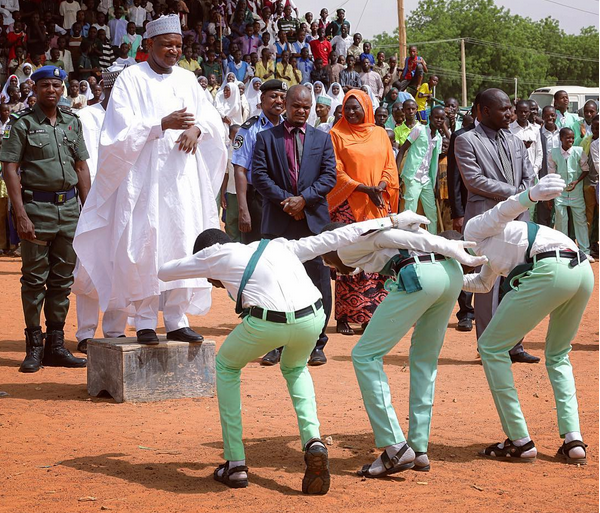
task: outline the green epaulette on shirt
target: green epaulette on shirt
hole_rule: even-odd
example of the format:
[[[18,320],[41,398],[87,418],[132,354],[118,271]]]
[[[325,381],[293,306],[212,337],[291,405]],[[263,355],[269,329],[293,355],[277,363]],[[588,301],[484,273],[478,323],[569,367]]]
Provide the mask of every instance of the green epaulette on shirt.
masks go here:
[[[61,112],[71,115],[77,118],[79,118],[78,114],[73,110],[70,107],[62,105],[59,105],[58,108]]]
[[[11,113],[10,116],[12,119],[17,120],[22,117],[33,112],[33,109],[32,109],[28,107],[26,108],[16,112]]]

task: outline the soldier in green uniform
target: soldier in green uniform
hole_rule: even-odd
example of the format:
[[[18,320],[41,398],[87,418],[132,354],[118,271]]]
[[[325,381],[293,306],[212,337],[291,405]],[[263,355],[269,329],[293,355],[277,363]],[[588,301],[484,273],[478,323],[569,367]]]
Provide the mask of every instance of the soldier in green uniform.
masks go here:
[[[68,109],[58,106],[63,90],[66,72],[53,66],[44,66],[31,75],[38,100],[35,106],[12,114],[4,132],[0,157],[17,230],[22,242],[22,299],[25,321],[26,357],[20,367],[20,372],[37,372],[41,366],[85,367],[87,360],[74,357],[64,346],[64,325],[69,306],[69,297],[76,257],[72,243],[79,215],[79,199],[84,203],[90,187],[90,177],[86,160],[88,156],[79,119]],[[45,312],[46,334],[41,331],[41,307]]]

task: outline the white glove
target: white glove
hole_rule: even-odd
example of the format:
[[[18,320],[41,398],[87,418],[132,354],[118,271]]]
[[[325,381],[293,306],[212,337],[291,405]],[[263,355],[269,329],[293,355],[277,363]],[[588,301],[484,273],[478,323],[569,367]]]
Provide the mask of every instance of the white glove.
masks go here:
[[[391,214],[390,217],[392,221],[394,228],[400,229],[404,229],[408,231],[418,231],[421,224],[427,225],[431,223],[426,217],[417,214],[409,210],[407,210],[397,214]]]
[[[557,173],[550,173],[540,179],[538,183],[529,189],[529,196],[532,201],[548,201],[560,196],[566,186],[565,182]]]
[[[477,246],[476,242],[455,240],[447,240],[447,248],[444,248],[443,253],[444,255],[452,257],[460,263],[469,267],[477,267],[486,264],[488,261],[487,257],[483,256],[474,256],[466,252],[466,248],[473,248]]]

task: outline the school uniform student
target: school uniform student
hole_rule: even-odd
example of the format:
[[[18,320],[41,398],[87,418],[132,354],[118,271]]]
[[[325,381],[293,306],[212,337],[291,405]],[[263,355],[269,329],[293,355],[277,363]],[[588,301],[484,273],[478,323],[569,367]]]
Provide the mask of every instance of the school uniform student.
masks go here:
[[[297,416],[307,467],[302,486],[303,493],[326,494],[330,483],[327,448],[321,443],[313,383],[307,368],[307,362],[325,321],[321,294],[311,281],[302,263],[347,244],[352,244],[370,230],[419,224],[423,217],[409,213],[351,225],[335,231],[297,240],[275,239],[258,241],[247,245],[232,242],[228,235],[216,229],[205,230],[197,238],[192,256],[166,263],[159,269],[159,278],[164,281],[180,280],[185,277],[206,278],[214,286],[226,288],[232,298],[236,298],[236,313],[242,313],[242,322],[228,336],[221,347],[216,359],[217,390],[226,462],[215,470],[214,479],[236,489],[246,487],[248,480],[242,436],[240,381],[241,370],[251,361],[283,345],[280,364]]]
[[[481,454],[490,458],[523,461],[534,461],[538,452],[530,437],[517,395],[512,372],[509,350],[549,314],[550,318],[545,347],[546,366],[555,397],[560,437],[565,441],[556,454],[568,463],[586,464],[586,447],[581,436],[574,378],[568,354],[594,286],[594,276],[588,261],[569,237],[548,227],[514,220],[536,202],[552,200],[560,195],[566,182],[557,174],[549,174],[540,179],[538,184],[497,204],[491,209],[471,219],[465,226],[464,235],[466,240],[478,242],[474,254],[487,256],[489,261],[478,274],[469,274],[464,277],[464,290],[477,293],[490,291],[498,276],[508,277],[504,281],[506,293],[491,321],[478,341],[479,351],[488,383],[507,439],[502,443],[490,445]]]
[[[369,478],[383,477],[411,468],[426,472],[431,468],[427,454],[438,356],[441,350],[448,322],[462,286],[462,270],[459,262],[468,265],[481,265],[488,261],[485,257],[473,257],[464,251],[475,244],[435,236],[420,228],[414,231],[391,229],[374,233],[323,257],[324,261],[341,273],[348,274],[357,268],[368,273],[377,273],[392,277],[385,283],[388,294],[376,310],[362,337],[352,351],[352,359],[365,406],[375,437],[376,446],[385,449],[375,462],[362,467],[357,474]],[[383,365],[383,357],[393,349],[414,324],[415,328],[411,340],[409,359],[410,370],[409,425],[408,439],[404,437],[391,401],[390,391]],[[411,213],[405,210],[400,216]]]
[[[555,228],[568,236],[569,231],[569,218],[568,209],[570,209],[576,239],[579,247],[586,255],[590,254],[589,234],[586,216],[586,209],[583,188],[583,182],[589,171],[587,156],[581,147],[573,146],[576,137],[574,131],[569,128],[561,128],[560,133],[561,146],[550,151],[548,157],[548,172],[558,174],[567,184],[565,190],[554,200],[555,212]]]
[[[406,160],[402,169],[401,176],[405,186],[404,197],[406,210],[416,211],[420,198],[425,214],[430,222],[428,229],[430,233],[437,234],[437,211],[434,190],[437,174],[439,157],[442,150],[442,138],[441,131],[445,118],[444,107],[438,106],[432,109],[430,124],[426,126],[419,123],[413,128],[405,142],[401,145],[397,158],[397,163],[401,163],[405,153],[407,152]]]

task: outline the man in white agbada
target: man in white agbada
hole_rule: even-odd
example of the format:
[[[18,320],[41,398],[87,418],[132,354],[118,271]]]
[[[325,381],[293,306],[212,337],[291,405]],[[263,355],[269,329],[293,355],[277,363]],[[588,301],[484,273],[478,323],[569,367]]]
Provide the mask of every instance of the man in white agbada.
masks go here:
[[[193,75],[176,65],[182,53],[181,25],[175,14],[148,23],[145,36],[148,41],[149,61],[124,69],[116,80],[108,106],[100,140],[98,172],[79,221],[74,247],[98,294],[101,309],[123,309],[132,306],[135,311],[134,320],[139,343],[159,343],[155,332],[161,298],[167,339],[200,342],[202,337],[189,328],[186,312],[200,315],[210,309],[210,285],[203,279],[187,279],[164,283],[157,278],[158,270],[163,263],[192,254],[195,238],[202,230],[219,227],[216,195],[222,182],[227,160],[224,129],[220,116],[206,98]]]
[[[125,68],[121,65],[113,65],[108,70],[103,72],[101,84],[104,94],[104,98],[101,102],[85,108],[78,113],[82,126],[84,139],[89,152],[88,166],[90,170],[90,177],[93,182],[97,172],[99,147],[101,130],[106,114],[106,110],[113,85],[120,72]],[[88,274],[79,260],[75,270],[76,279],[72,290],[77,296],[76,306],[77,312],[77,329],[76,336],[78,343],[77,349],[81,352],[87,353],[87,340],[94,338],[99,318],[99,303],[96,291]],[[103,317],[102,327],[104,336],[109,339],[124,336],[127,320],[127,312],[123,310],[107,310]]]

